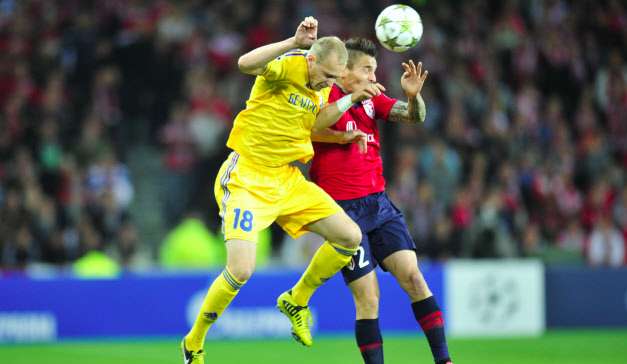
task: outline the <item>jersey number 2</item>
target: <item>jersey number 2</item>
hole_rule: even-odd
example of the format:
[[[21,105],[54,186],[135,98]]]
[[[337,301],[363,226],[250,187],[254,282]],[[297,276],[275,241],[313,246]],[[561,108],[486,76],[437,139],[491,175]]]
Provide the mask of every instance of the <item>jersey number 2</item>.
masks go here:
[[[365,260],[365,251],[363,247],[364,246],[359,246],[358,250],[353,254],[359,258],[355,260],[358,260],[358,266],[359,268],[363,268],[367,266],[370,262],[367,260]]]
[[[249,233],[252,229],[253,219],[253,214],[248,210],[244,210],[242,214],[241,208],[234,209],[235,216],[234,218],[233,229],[237,229],[239,223],[239,227],[244,231]],[[239,218],[241,214],[241,219]]]

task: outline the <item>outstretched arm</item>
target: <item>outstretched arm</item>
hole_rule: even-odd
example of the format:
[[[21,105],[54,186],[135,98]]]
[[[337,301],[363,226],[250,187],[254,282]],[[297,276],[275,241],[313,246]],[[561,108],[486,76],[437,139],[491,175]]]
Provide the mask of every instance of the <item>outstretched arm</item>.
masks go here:
[[[259,75],[263,72],[266,65],[270,61],[291,49],[298,48],[309,48],[317,38],[318,21],[312,17],[306,17],[299,25],[294,36],[279,42],[268,44],[257,48],[241,56],[238,60],[238,68],[244,73],[254,75]]]
[[[366,86],[365,87],[343,97],[332,103],[326,104],[320,111],[317,116],[313,130],[323,130],[336,123],[341,116],[345,112],[354,104],[381,94],[385,89],[380,83],[373,83]]]
[[[422,72],[422,62],[416,66],[411,59],[408,63],[401,63],[405,71],[401,78],[401,86],[407,97],[408,102],[398,101],[391,108],[388,118],[389,121],[406,122],[415,123],[424,121],[426,116],[426,106],[420,94],[425,81],[428,75],[428,71]]]
[[[413,98],[408,98],[408,102],[398,100],[390,110],[388,118],[389,121],[415,123],[424,122],[426,115],[426,105],[420,94]]]
[[[330,128],[319,130],[313,130],[311,136],[311,140],[315,142],[334,143],[340,144],[357,143],[359,147],[360,153],[366,153],[367,149],[367,135],[363,131],[359,130],[355,130],[343,132],[338,130],[334,130]]]

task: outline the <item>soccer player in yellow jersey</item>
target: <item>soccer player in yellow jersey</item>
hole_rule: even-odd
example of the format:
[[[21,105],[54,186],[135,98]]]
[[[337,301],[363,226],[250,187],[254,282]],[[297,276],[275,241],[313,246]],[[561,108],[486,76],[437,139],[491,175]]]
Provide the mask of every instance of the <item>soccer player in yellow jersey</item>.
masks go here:
[[[226,267],[210,286],[194,325],[182,342],[185,364],[203,364],[203,346],[207,330],[219,317],[254,271],[257,234],[275,221],[292,236],[296,237],[308,231],[322,235],[327,240],[316,253],[298,282],[277,298],[277,307],[291,320],[293,337],[307,347],[312,345],[312,338],[309,330],[310,314],[307,304],[314,291],[349,262],[361,240],[360,229],[328,194],[315,184],[306,180],[300,171],[290,163],[296,161],[307,162],[314,155],[310,137],[312,130],[322,130],[335,123],[352,104],[378,95],[384,90],[380,84],[370,84],[333,103],[325,105],[330,87],[346,68],[347,52],[343,42],[334,36],[317,39],[317,20],[308,16],[299,25],[294,36],[283,41],[262,46],[240,57],[238,64],[241,72],[257,76],[245,109],[237,115],[227,145],[233,151],[221,167],[215,185],[215,194],[220,210],[227,253]]]

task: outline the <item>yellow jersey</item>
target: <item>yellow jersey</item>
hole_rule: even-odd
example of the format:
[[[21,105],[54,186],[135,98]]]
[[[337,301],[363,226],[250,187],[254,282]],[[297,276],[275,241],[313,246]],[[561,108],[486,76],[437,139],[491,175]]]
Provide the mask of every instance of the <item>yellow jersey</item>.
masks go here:
[[[237,115],[226,145],[248,159],[258,164],[273,167],[281,166],[297,160],[305,163],[311,159],[314,153],[311,141],[311,133],[316,117],[328,96],[330,88],[316,91],[308,87],[309,77],[305,50],[294,50],[280,56],[268,63],[262,74],[256,77],[246,108]]]

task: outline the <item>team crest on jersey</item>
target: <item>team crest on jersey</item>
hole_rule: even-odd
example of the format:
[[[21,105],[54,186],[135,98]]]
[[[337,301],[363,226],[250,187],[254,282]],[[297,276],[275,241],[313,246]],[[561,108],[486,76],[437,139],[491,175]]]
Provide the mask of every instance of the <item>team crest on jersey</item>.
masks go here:
[[[367,99],[367,100],[362,101],[362,105],[367,115],[372,119],[374,119],[375,114],[374,105],[371,99]]]

